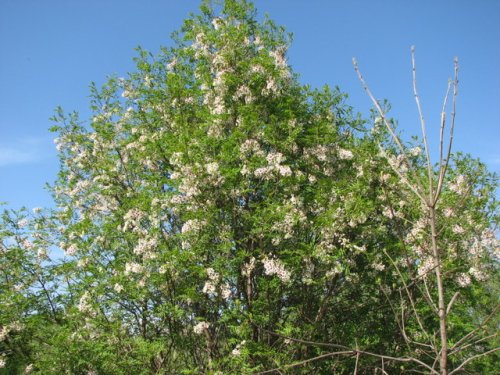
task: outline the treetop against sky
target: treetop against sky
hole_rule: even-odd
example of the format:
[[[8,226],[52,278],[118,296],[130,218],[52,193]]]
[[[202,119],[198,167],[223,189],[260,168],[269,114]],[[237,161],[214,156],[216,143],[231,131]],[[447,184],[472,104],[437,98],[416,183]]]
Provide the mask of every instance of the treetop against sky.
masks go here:
[[[409,46],[415,44],[418,49],[419,83],[423,104],[431,135],[437,135],[440,107],[454,56],[459,56],[461,67],[460,90],[458,101],[456,148],[480,157],[493,170],[497,170],[499,158],[497,143],[499,129],[496,119],[500,118],[498,88],[500,84],[496,68],[500,63],[500,53],[497,42],[500,37],[500,5],[496,0],[477,3],[458,1],[403,3],[399,1],[387,1],[379,4],[363,1],[276,1],[268,2],[257,0],[256,4],[260,19],[265,12],[295,35],[287,60],[301,76],[300,80],[318,88],[326,83],[349,94],[348,102],[367,117],[371,104],[360,88],[351,65],[351,57],[357,57],[378,97],[389,99],[393,107],[391,112],[406,135],[417,134],[419,129],[412,100]],[[0,40],[4,48],[5,58],[0,61],[0,168],[3,177],[0,186],[0,200],[10,202],[13,207],[50,205],[49,195],[42,189],[45,183],[54,181],[58,165],[52,137],[47,131],[54,108],[59,105],[68,110],[78,110],[84,119],[90,116],[88,108],[89,83],[94,81],[101,85],[109,74],[123,76],[134,69],[135,47],[139,45],[154,52],[162,45],[171,45],[169,34],[178,28],[187,14],[197,8],[199,1],[105,1],[65,2],[49,0],[43,2],[27,1],[2,1],[0,5]]]

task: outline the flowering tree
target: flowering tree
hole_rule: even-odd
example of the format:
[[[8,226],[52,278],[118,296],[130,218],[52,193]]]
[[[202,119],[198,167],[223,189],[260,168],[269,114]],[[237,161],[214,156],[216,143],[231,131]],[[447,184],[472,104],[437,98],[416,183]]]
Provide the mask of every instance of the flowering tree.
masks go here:
[[[426,191],[409,188],[428,168],[418,146],[398,154],[390,138],[391,126],[372,134],[345,103],[345,94],[326,88],[317,91],[301,85],[285,59],[290,39],[273,21],[256,22],[254,7],[245,1],[229,0],[214,7],[203,1],[200,15],[189,18],[175,38],[177,45],[154,57],[139,49],[136,71],[126,78],[112,78],[100,89],[92,87],[92,121],[88,124],[59,110],[54,118],[62,169],[52,191],[59,208],[33,232],[46,235],[65,254],[55,273],[38,261],[37,265],[66,283],[50,282],[51,292],[60,295],[53,308],[59,318],[23,362],[31,371],[46,374],[164,374],[279,373],[285,369],[306,374],[415,370],[440,371],[430,353],[443,352],[443,340],[437,345],[435,330],[442,331],[429,301],[453,300],[456,310],[456,336],[446,327],[446,342],[466,332],[464,341],[456,340],[456,355],[467,366],[478,350],[474,341],[490,352],[496,338],[476,335],[487,331],[492,319],[484,319],[496,297],[483,281],[497,267],[490,255],[495,238],[490,233],[494,183],[480,164],[464,157],[447,157],[445,171],[437,175],[440,199],[444,204],[433,209],[440,219],[439,250],[446,243],[446,268],[438,266],[428,243],[429,216],[419,200]],[[433,288],[441,282],[452,285],[442,293]],[[483,299],[480,307],[467,295]],[[430,276],[437,269],[446,276]],[[382,110],[381,121],[389,122]],[[447,294],[462,291],[451,299]]]
[[[449,81],[441,113],[439,144],[439,161],[435,167],[432,163],[425,121],[417,89],[415,54],[412,46],[413,89],[421,125],[423,150],[419,147],[408,149],[395,132],[391,121],[387,119],[386,113],[372,94],[358,67],[357,62],[353,60],[354,66],[359,78],[376,109],[379,125],[386,128],[392,142],[392,152],[380,144],[380,151],[387,159],[392,170],[399,178],[403,189],[416,200],[416,218],[406,217],[410,226],[395,223],[404,237],[402,243],[406,252],[404,262],[399,264],[385,251],[402,282],[405,296],[401,298],[401,307],[394,307],[395,316],[400,311],[399,325],[406,343],[430,358],[434,358],[433,365],[418,363],[433,373],[445,375],[462,372],[467,364],[480,357],[496,352],[500,347],[477,345],[497,336],[489,333],[487,324],[497,312],[498,304],[487,310],[486,316],[477,316],[479,322],[474,328],[464,331],[464,327],[454,327],[449,321],[456,319],[456,314],[465,315],[471,304],[463,302],[463,298],[475,298],[470,294],[472,281],[483,282],[495,272],[496,264],[491,262],[492,258],[498,260],[498,242],[490,225],[498,220],[486,213],[494,210],[492,177],[484,173],[484,167],[480,163],[459,157],[452,158],[451,152],[454,134],[458,85],[458,59],[454,61],[455,71],[454,79]],[[413,284],[422,296],[425,313],[417,307],[417,298],[408,286]],[[447,106],[450,92],[452,99],[448,141],[445,136],[447,121]],[[414,334],[407,334],[407,315],[417,326]],[[457,299],[461,299],[462,306],[456,308]],[[417,358],[407,358],[415,362]],[[402,267],[409,270],[403,273]],[[439,322],[439,329],[434,328]]]

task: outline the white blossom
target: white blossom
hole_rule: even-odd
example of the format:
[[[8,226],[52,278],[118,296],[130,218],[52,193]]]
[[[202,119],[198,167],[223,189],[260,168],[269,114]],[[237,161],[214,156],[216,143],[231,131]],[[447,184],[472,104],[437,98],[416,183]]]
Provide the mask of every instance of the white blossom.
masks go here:
[[[412,148],[408,151],[410,155],[415,156],[415,157],[419,155],[420,155],[421,151],[422,151],[420,147],[417,146],[417,147]]]
[[[17,223],[17,224],[19,228],[23,228],[28,225],[29,221],[29,220],[25,218],[20,220]]]
[[[81,297],[79,301],[78,308],[81,312],[90,312],[92,311],[91,298],[90,294],[87,290]]]
[[[285,269],[283,263],[279,260],[275,258],[270,258],[266,257],[263,261],[265,275],[276,275],[282,282],[289,283],[291,275],[289,271]]]
[[[352,152],[348,150],[342,149],[340,148],[338,151],[339,158],[345,160],[349,160],[353,158],[354,156]]]
[[[230,286],[228,283],[225,283],[221,285],[221,296],[226,300],[228,300],[231,296],[232,294]]]
[[[118,283],[115,283],[114,287],[113,288],[117,293],[121,293],[123,290],[124,289],[122,285]]]
[[[194,333],[199,335],[203,333],[209,329],[210,325],[210,323],[203,321],[201,321],[193,327],[193,329]]]
[[[470,276],[464,273],[462,273],[457,277],[457,281],[460,286],[462,287],[466,287],[471,284],[471,280]]]

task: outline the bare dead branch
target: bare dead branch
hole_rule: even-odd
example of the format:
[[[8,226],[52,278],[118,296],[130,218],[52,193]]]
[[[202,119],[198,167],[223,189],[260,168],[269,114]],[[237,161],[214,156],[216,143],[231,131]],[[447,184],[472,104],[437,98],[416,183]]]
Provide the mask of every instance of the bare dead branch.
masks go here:
[[[500,347],[498,347],[491,350],[475,355],[467,359],[461,364],[456,368],[453,371],[449,372],[449,375],[451,375],[460,371],[464,368],[463,367],[472,361],[478,358],[483,356],[488,355],[499,350],[500,350]]]
[[[423,139],[427,162],[428,179],[429,187],[429,203],[432,199],[433,195],[433,188],[432,165],[426,132],[426,128],[425,121],[417,89],[416,69],[415,54],[415,48],[413,45],[411,48],[412,74],[413,90],[415,101],[417,106]]]
[[[408,159],[405,148],[391,126],[387,119],[384,111],[378,102],[375,98],[361,73],[356,59],[353,57],[353,65],[359,79],[361,83],[363,88],[371,100],[376,109],[395,143],[396,143],[400,151],[403,156],[406,163],[410,169],[414,169],[412,165]],[[408,182],[407,184],[411,189],[423,202],[427,202],[420,192],[423,192],[422,185],[419,177],[417,173],[414,173],[414,177],[416,181],[418,189],[416,189]]]
[[[451,117],[451,121],[449,137],[447,153],[445,158],[445,162],[443,166],[440,170],[440,174],[438,183],[438,187],[432,203],[433,207],[437,202],[442,190],[442,186],[447,169],[449,165],[450,156],[453,143],[455,122],[456,114],[456,100],[458,93],[458,70],[459,68],[458,63],[458,59],[459,58],[455,57],[454,62],[454,78],[452,83],[453,91],[452,108]]]
[[[456,298],[459,296],[459,292],[456,292],[453,296],[449,303],[448,304],[446,311],[446,314],[449,314],[454,302],[455,302]]]

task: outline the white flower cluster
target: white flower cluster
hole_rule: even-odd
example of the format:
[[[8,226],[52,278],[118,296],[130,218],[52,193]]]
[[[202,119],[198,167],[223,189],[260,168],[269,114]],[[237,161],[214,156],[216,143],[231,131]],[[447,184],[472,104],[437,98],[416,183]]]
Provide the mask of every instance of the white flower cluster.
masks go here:
[[[339,148],[338,151],[338,155],[340,159],[345,160],[349,160],[353,159],[354,155],[350,150],[344,150],[346,149]]]
[[[147,215],[142,211],[138,209],[134,208],[133,208],[126,213],[124,217],[124,224],[122,229],[123,233],[130,229],[135,232],[140,232],[141,230],[141,220]]]
[[[265,275],[271,275],[269,276],[276,275],[282,282],[287,283],[290,281],[291,273],[287,270],[285,268],[283,264],[279,259],[266,257],[263,261]]]
[[[183,225],[181,229],[181,233],[185,234],[188,233],[199,233],[206,223],[204,221],[196,219],[191,219],[193,220],[187,220]]]
[[[216,296],[218,295],[217,291],[217,287],[220,281],[220,277],[219,273],[212,268],[207,268],[208,279],[203,287],[203,293],[210,295]],[[220,292],[222,297],[226,300],[230,298],[232,294],[230,285],[227,283],[223,283],[225,284],[220,285]]]
[[[459,274],[456,280],[458,284],[462,287],[466,287],[471,284],[471,279],[469,275],[465,273],[460,273],[462,274]]]
[[[132,273],[138,274],[144,272],[144,268],[142,265],[135,262],[130,262],[132,263],[126,263],[125,266],[125,275],[128,275]]]
[[[204,333],[204,332],[208,331],[209,327],[210,327],[210,323],[203,321],[201,321],[193,327],[193,329],[194,333],[199,335]]]
[[[231,354],[234,356],[240,356],[241,354],[241,347],[246,344],[246,340],[244,340],[237,344],[236,347],[232,350]]]
[[[3,326],[0,330],[0,342],[4,341],[10,331],[10,328],[7,326]]]
[[[84,313],[92,312],[93,310],[91,303],[91,297],[89,292],[87,290],[80,298],[78,306],[77,305],[78,310]]]
[[[281,164],[287,159],[279,152],[273,152],[268,154],[266,158],[268,165],[264,167],[257,168],[253,173],[255,177],[262,178],[265,180],[270,180],[274,176],[275,172],[284,177],[293,175],[290,166]]]
[[[331,159],[330,158],[332,152],[331,148],[324,145],[316,145],[318,146],[307,148],[305,148],[303,152],[304,153],[304,157],[310,159],[315,158],[320,161],[322,162],[326,162]]]
[[[156,254],[155,252],[158,243],[156,238],[152,238],[148,239],[144,238],[140,238],[137,244],[134,248],[133,250],[134,254],[139,255],[143,255],[144,259],[152,259],[156,258]]]
[[[434,260],[432,256],[428,256],[423,259],[422,259],[418,265],[418,269],[417,272],[419,276],[424,277],[435,268],[435,264]]]
[[[223,299],[227,300],[232,297],[232,293],[230,285],[227,283],[225,283],[220,286],[221,291],[221,295]]]
[[[205,164],[205,169],[209,177],[206,182],[208,184],[212,186],[218,187],[224,182],[224,178],[220,173],[219,168],[219,164],[216,162],[212,162]]]
[[[467,191],[468,188],[465,176],[461,175],[459,175],[455,180],[448,185],[449,190],[450,190],[460,195],[464,195]]]
[[[245,156],[248,156],[252,154],[263,157],[264,156],[264,152],[262,150],[258,141],[254,139],[248,139],[240,145],[240,153]]]
[[[449,218],[453,216],[454,212],[454,210],[452,208],[448,207],[443,210],[444,217]]]
[[[219,281],[220,277],[219,273],[218,273],[212,268],[207,268],[206,270],[208,277],[208,279],[205,283],[202,291],[204,294],[213,295],[217,296],[217,285]]]
[[[283,221],[279,221],[273,224],[272,230],[279,233],[280,237],[275,237],[272,241],[275,246],[281,242],[281,238],[285,239],[289,239],[293,237],[295,225],[299,223],[305,223],[307,219],[306,215],[299,208],[295,207],[289,208],[284,217]]]
[[[20,228],[24,228],[25,227],[29,224],[29,220],[25,218],[23,219],[22,219],[17,222],[17,226]]]
[[[412,148],[408,150],[408,153],[412,156],[416,157],[421,154],[422,151],[420,147],[417,146],[417,147]]]
[[[121,284],[117,283],[116,282],[113,288],[117,293],[121,293],[122,292],[124,288]]]

